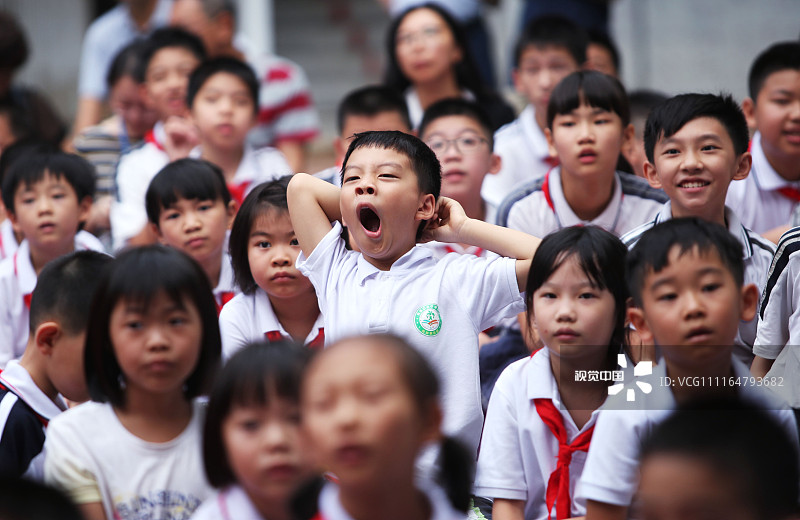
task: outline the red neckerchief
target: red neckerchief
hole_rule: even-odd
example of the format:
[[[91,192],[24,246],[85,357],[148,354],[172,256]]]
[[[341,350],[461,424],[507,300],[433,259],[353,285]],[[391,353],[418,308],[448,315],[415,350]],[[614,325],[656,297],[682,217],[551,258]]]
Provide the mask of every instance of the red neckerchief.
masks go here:
[[[571,499],[569,493],[570,478],[569,469],[573,453],[577,451],[588,451],[593,433],[594,426],[579,435],[571,444],[567,444],[567,435],[562,416],[550,399],[534,399],[536,410],[542,420],[548,427],[558,441],[559,446],[556,469],[552,472],[548,481],[546,491],[546,502],[549,519],[554,503],[556,507],[556,519],[560,520],[572,517],[571,512]]]
[[[217,314],[219,315],[224,305],[228,303],[235,295],[235,293],[231,291],[224,291],[220,293],[220,300],[217,304]]]
[[[144,136],[144,139],[146,142],[154,144],[160,151],[165,151],[164,146],[157,140],[155,136],[154,129],[150,129]]]
[[[240,206],[245,197],[247,189],[251,183],[251,181],[245,181],[237,185],[231,184],[227,184],[228,190],[231,196],[237,203]]]

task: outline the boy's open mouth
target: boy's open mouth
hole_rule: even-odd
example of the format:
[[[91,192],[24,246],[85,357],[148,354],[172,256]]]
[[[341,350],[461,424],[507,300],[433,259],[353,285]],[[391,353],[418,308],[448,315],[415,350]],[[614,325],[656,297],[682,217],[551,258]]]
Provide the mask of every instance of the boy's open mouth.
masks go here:
[[[377,232],[380,228],[380,219],[373,209],[365,206],[360,208],[358,214],[361,225],[369,232]]]

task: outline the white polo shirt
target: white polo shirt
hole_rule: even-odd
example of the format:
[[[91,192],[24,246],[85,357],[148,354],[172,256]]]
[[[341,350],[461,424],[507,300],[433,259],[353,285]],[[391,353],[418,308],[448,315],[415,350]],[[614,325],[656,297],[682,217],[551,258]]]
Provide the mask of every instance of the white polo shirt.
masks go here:
[[[0,260],[4,259],[12,255],[17,249],[19,244],[18,243],[10,219],[6,218],[0,225]]]
[[[626,402],[626,391],[610,397],[601,408],[584,470],[576,490],[577,497],[584,501],[589,499],[609,504],[624,506],[630,505],[638,484],[639,458],[640,446],[644,438],[676,408],[677,404],[670,388],[660,383],[666,375],[666,361],[654,366],[652,375],[636,377],[637,383],[649,383],[653,389],[648,395],[635,388],[635,402]],[[742,385],[738,390],[739,397],[765,410],[784,427],[794,441],[798,442],[797,424],[792,411],[777,395],[765,387]],[[735,377],[745,378],[750,376],[748,367],[734,358],[732,362],[732,370]]]
[[[121,155],[117,166],[116,179],[117,198],[112,203],[110,210],[110,221],[112,237],[112,246],[115,251],[124,247],[128,241],[142,231],[148,222],[145,207],[145,196],[151,180],[165,166],[169,163],[169,157],[162,144],[166,139],[163,123],[158,122],[142,144]]]
[[[800,181],[790,182],[779,175],[768,161],[762,149],[760,132],[756,132],[751,141],[750,150],[752,157],[752,165],[749,175],[745,179],[732,181],[727,194],[726,203],[739,217],[744,225],[757,233],[763,233],[774,228],[787,225],[791,222],[792,213],[798,202],[778,192],[779,188],[790,187],[800,190]]]
[[[754,284],[761,292],[766,281],[775,250],[774,244],[746,228],[732,209],[725,206],[725,217],[729,231],[742,245],[744,268],[744,284]],[[755,318],[747,322],[740,322],[735,344],[734,353],[740,360],[749,366],[753,358],[752,346],[755,342],[758,320]],[[664,222],[672,218],[671,202],[666,202],[653,220],[640,226],[621,237],[622,242],[630,249],[637,243],[643,233],[659,223]]]
[[[550,399],[561,415],[569,443],[594,426],[599,410],[593,411],[588,422],[579,430],[561,401],[556,381],[552,373],[549,350],[545,347],[531,356],[512,363],[502,372],[495,385],[489,404],[479,453],[474,494],[478,496],[526,501],[524,517],[530,519],[547,520],[546,492],[551,473],[556,469],[559,450],[559,442],[536,411],[534,399]],[[575,451],[569,467],[570,481],[570,496],[574,497],[574,489],[583,470],[587,452]],[[585,503],[573,499],[571,511],[573,517],[585,515]]]
[[[277,318],[267,293],[258,287],[253,294],[238,294],[224,307],[219,317],[223,356],[226,360],[242,347],[251,342],[261,340],[273,341],[273,337],[294,341]],[[323,316],[321,312],[303,343],[308,346],[323,346],[325,336]]]
[[[414,247],[394,263],[389,271],[381,271],[371,264],[358,252],[347,250],[340,236],[341,226],[337,221],[307,259],[302,253],[298,256],[297,267],[314,285],[326,326],[326,345],[349,336],[372,333],[394,333],[404,338],[427,358],[437,372],[442,383],[442,400],[444,412],[443,432],[461,439],[476,454],[483,422],[478,363],[478,333],[524,311],[524,303],[517,286],[514,259],[499,257],[489,259],[466,255],[447,255],[437,261],[427,248]]]
[[[220,312],[240,292],[236,285],[230,255],[228,252],[228,237],[226,236],[222,257],[221,268],[218,283],[216,287],[214,287],[213,292],[218,309]]]
[[[620,236],[653,218],[668,198],[661,190],[654,189],[644,180],[635,176],[618,172],[615,174],[614,191],[610,202],[600,215],[590,221],[584,221],[575,214],[564,196],[560,175],[560,166],[550,171],[541,179],[531,182],[509,195],[502,204],[498,213],[498,224],[523,231],[537,237],[543,237],[562,228],[577,225],[596,225],[616,235]]]
[[[27,240],[23,240],[14,254],[0,262],[0,369],[4,368],[10,360],[20,358],[24,352],[29,334],[29,314],[30,298],[37,282],[37,275],[31,262],[29,245]],[[75,250],[92,250],[104,252],[102,245],[92,234],[82,231],[75,235]]]
[[[480,194],[488,204],[498,207],[508,195],[525,184],[543,177],[556,162],[550,157],[548,144],[544,133],[535,121],[535,110],[532,105],[527,105],[516,119],[497,130],[494,135],[494,152],[502,158],[501,169],[495,174],[485,176]]]
[[[758,356],[775,361],[767,377],[783,377],[784,385],[776,390],[794,408],[800,408],[800,305],[798,301],[800,297],[800,228],[793,228],[781,237],[764,288],[758,316],[758,329],[753,351]]]
[[[204,501],[196,511],[191,516],[191,520],[263,520],[263,518],[257,510],[243,489],[237,485],[233,485],[216,493],[212,496]]]

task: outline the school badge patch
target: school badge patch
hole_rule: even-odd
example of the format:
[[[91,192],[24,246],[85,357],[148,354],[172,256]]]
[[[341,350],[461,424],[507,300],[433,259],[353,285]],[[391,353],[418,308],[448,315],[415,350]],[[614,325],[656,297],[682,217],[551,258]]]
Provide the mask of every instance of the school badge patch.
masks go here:
[[[429,304],[419,308],[415,314],[415,324],[418,331],[425,336],[435,336],[440,332],[442,324],[441,316],[439,312],[437,304]]]

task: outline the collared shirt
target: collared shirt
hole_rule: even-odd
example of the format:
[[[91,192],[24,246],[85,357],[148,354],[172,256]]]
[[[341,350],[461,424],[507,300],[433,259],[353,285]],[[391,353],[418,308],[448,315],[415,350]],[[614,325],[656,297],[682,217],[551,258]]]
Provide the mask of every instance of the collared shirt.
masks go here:
[[[245,186],[244,193],[245,197],[254,188],[261,183],[271,181],[293,173],[282,152],[272,147],[265,147],[257,149],[249,144],[245,146],[243,155],[237,167],[234,177],[228,185],[233,186]],[[190,151],[189,157],[199,159],[203,149],[199,146]]]
[[[547,520],[549,516],[546,504],[546,490],[551,473],[556,469],[560,443],[539,416],[533,399],[549,399],[560,412],[569,442],[594,426],[599,410],[594,410],[586,424],[579,429],[560,399],[560,394],[551,367],[549,350],[545,347],[534,354],[509,365],[498,378],[489,403],[478,462],[474,494],[478,496],[526,501],[524,518],[529,519]],[[583,470],[587,452],[575,451],[570,464],[570,496],[574,497],[574,489]],[[572,516],[585,516],[585,503],[572,500]]]
[[[501,169],[495,174],[486,175],[482,184],[481,195],[488,204],[499,207],[505,198],[521,186],[541,178],[549,171],[553,163],[550,157],[548,144],[543,132],[536,122],[533,105],[527,105],[515,120],[497,130],[494,136],[494,152],[502,158]]]
[[[725,206],[725,218],[729,232],[742,244],[743,259],[745,269],[744,278],[744,284],[753,284],[761,291],[764,287],[776,247],[770,242],[745,227],[732,209]],[[740,322],[738,333],[734,342],[736,347],[733,352],[745,363],[749,365],[753,358],[752,347],[755,341],[758,323],[757,317],[747,322]],[[664,222],[672,218],[671,202],[666,202],[652,221],[645,223],[621,237],[622,242],[630,249],[635,246],[642,234],[659,223]]]
[[[15,360],[10,360],[0,375],[0,384],[8,390],[0,390],[0,461],[1,473],[7,475],[11,473],[40,481],[44,478],[44,446],[46,422],[50,420],[66,409],[66,404],[59,396],[55,403],[38,387],[26,369]]]
[[[637,377],[637,382],[651,384],[650,394],[640,391],[641,386],[636,386],[634,402],[627,402],[627,392],[623,391],[609,398],[601,408],[584,470],[576,490],[579,499],[589,499],[609,504],[629,506],[638,485],[638,463],[640,446],[644,438],[678,406],[671,388],[662,382],[667,374],[666,361],[654,367],[651,375]],[[765,387],[742,385],[740,389],[740,397],[767,411],[783,426],[794,441],[798,442],[797,425],[793,413],[786,403]],[[749,367],[734,358],[732,362],[733,377],[750,378]]]
[[[736,213],[746,227],[758,233],[763,233],[776,227],[789,225],[792,217],[792,212],[799,203],[776,190],[785,187],[800,189],[800,181],[786,181],[771,165],[763,152],[760,133],[756,132],[753,137],[751,143],[752,166],[748,177],[742,180],[736,180],[731,182],[726,199],[726,205]]]
[[[245,491],[239,485],[233,485],[218,492],[214,495],[206,500],[194,513],[191,517],[191,520],[264,520],[249,498]]]
[[[341,225],[337,222],[307,258],[302,254],[297,257],[298,270],[310,279],[316,290],[320,308],[326,320],[326,345],[348,336],[371,333],[394,333],[406,339],[429,360],[441,379],[444,414],[443,431],[460,439],[476,454],[483,422],[478,365],[478,333],[525,309],[517,284],[514,259],[499,257],[492,259],[480,258],[469,255],[447,255],[439,260],[434,259],[430,251],[421,247],[414,247],[395,262],[388,271],[382,271],[371,264],[358,252],[346,250],[340,235]]]
[[[258,288],[250,295],[242,293],[233,298],[223,309],[219,317],[222,342],[223,358],[228,359],[238,350],[253,341],[265,339],[268,334],[276,332],[283,338],[293,341],[292,337],[285,329],[278,319],[266,292]],[[317,317],[308,335],[304,341],[305,346],[315,342],[321,335],[324,339],[324,320],[321,312]]]
[[[610,201],[606,207],[597,217],[590,221],[584,221],[577,216],[567,201],[563,191],[559,167],[552,169],[544,178],[528,184],[508,196],[499,210],[498,224],[523,231],[537,237],[543,237],[556,230],[575,225],[596,225],[619,236],[652,219],[668,198],[662,191],[650,187],[648,183],[642,179],[628,174],[615,173],[614,190]]]

